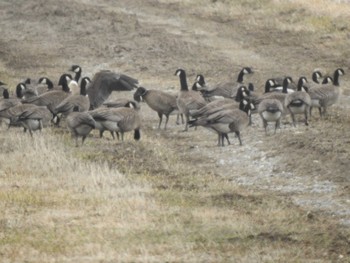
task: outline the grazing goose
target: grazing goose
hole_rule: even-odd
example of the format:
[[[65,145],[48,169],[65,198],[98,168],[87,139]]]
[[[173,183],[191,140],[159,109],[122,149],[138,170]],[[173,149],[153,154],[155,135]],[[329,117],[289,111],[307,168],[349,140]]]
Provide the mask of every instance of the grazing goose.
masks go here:
[[[44,106],[38,106],[30,104],[21,104],[16,106],[9,109],[8,111],[11,116],[11,125],[21,124],[24,128],[24,132],[29,131],[31,136],[33,136],[33,131],[40,130],[40,131],[45,127],[49,125],[51,118],[52,120],[52,115],[50,111]]]
[[[236,82],[230,82],[220,83],[216,85],[217,86],[211,88],[209,87],[204,90],[203,89],[203,94],[205,97],[220,96],[228,98],[232,97],[233,94],[236,94],[237,90],[243,83],[243,79],[245,75],[254,73],[250,67],[245,67],[243,68],[242,68],[238,75]]]
[[[227,136],[228,133],[235,133],[239,141],[240,145],[242,145],[241,137],[240,136],[241,132],[249,123],[249,119],[250,111],[254,109],[254,105],[247,100],[248,99],[243,99],[240,103],[239,108],[229,109],[223,109],[202,118],[199,118],[195,120],[191,120],[189,123],[190,126],[200,126],[207,127],[215,131],[218,135],[218,146],[224,146],[224,140]]]
[[[232,104],[233,106],[238,108],[239,104],[240,101],[244,98],[249,96],[249,92],[250,92],[245,86],[241,86],[237,91],[237,95],[235,96],[235,100],[228,98],[218,99],[210,102],[201,108],[197,110],[190,110],[190,116],[193,118],[197,118],[208,115],[212,114],[217,108],[223,106],[223,105]]]
[[[82,146],[86,138],[91,131],[93,129],[94,129],[96,124],[94,120],[91,115],[87,112],[80,112],[79,106],[75,106],[72,111],[67,117],[67,126],[71,133],[72,137],[73,138],[74,138],[76,143],[76,147],[78,147],[78,138],[82,136]]]
[[[305,118],[305,125],[308,125],[308,115],[311,104],[311,100],[310,96],[307,92],[308,88],[304,85],[307,81],[305,77],[300,77],[298,83],[297,87],[297,91],[289,94],[285,97],[285,103],[284,101],[285,106],[291,114],[294,127],[296,126],[296,124],[295,115],[300,114],[304,114]]]
[[[124,139],[124,133],[134,130],[134,140],[140,140],[141,136],[140,130],[141,128],[141,118],[139,112],[139,107],[138,103],[133,101],[128,103],[125,107],[115,108],[107,108],[97,109],[89,112],[95,121],[96,123],[96,128],[100,130],[100,137],[101,135],[101,131],[107,130],[111,132],[120,132],[122,142]]]
[[[107,100],[110,95],[113,91],[129,91],[137,88],[138,80],[123,74],[119,74],[108,70],[104,70],[95,74],[90,85],[88,89],[88,94],[90,99],[91,105],[90,109],[94,109],[98,107],[103,104],[103,102]]]
[[[63,116],[67,116],[69,113],[73,111],[74,107],[78,107],[80,112],[84,112],[89,110],[90,106],[90,102],[86,91],[86,86],[89,82],[85,79],[83,79],[81,83],[80,90],[80,94],[72,95],[67,97],[62,101],[55,107],[53,112],[56,117],[58,114],[62,114]]]
[[[158,113],[159,118],[159,122],[158,129],[160,129],[163,115],[165,115],[166,119],[164,127],[164,130],[166,130],[170,114],[178,113],[177,98],[172,94],[159,90],[148,90],[143,87],[139,87],[134,94],[134,99],[139,102],[144,100],[150,108]]]
[[[258,106],[258,112],[263,122],[263,124],[265,131],[266,136],[267,134],[267,127],[269,122],[274,122],[275,124],[274,134],[276,134],[276,130],[278,126],[279,127],[281,118],[284,110],[283,105],[280,100],[271,98],[272,99],[265,99],[261,101]]]
[[[188,124],[190,113],[189,115],[190,110],[195,110],[200,108],[207,104],[206,103],[206,102],[199,92],[194,91],[188,89],[188,88],[185,70],[181,69],[177,69],[175,73],[175,75],[179,76],[180,80],[180,87],[181,87],[176,100],[177,105],[180,113],[184,114],[186,123],[185,126],[185,130],[183,131],[188,131]]]
[[[24,100],[22,100],[22,103],[27,103],[34,104],[38,106],[45,106],[49,109],[52,114],[55,114],[55,108],[65,99],[72,94],[75,94],[70,90],[73,89],[77,89],[77,85],[75,81],[71,80],[68,86],[67,79],[64,79],[63,83],[62,84],[61,90],[54,90],[47,92],[44,93],[36,97],[31,98]],[[59,124],[59,117],[57,117],[56,123]]]
[[[313,107],[317,107],[319,109],[320,117],[324,117],[326,113],[328,108],[337,102],[339,98],[341,90],[340,89],[339,77],[344,74],[344,70],[341,68],[339,68],[334,71],[333,79],[333,83],[325,84],[316,86],[314,85],[310,86],[309,90],[309,94],[311,98],[311,105],[310,112],[312,108]],[[329,78],[324,78],[326,79],[322,82],[326,82],[329,81]]]
[[[70,69],[68,70],[75,73],[74,79],[78,84],[82,73],[82,68],[78,65],[72,65]]]

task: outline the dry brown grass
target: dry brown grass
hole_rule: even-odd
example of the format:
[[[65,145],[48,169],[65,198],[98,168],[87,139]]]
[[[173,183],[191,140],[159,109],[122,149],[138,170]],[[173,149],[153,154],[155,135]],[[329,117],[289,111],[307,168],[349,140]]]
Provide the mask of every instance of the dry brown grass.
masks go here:
[[[294,262],[302,258],[307,261],[317,259],[321,262],[327,262],[326,258],[335,258],[346,253],[345,241],[340,241],[338,233],[331,220],[325,220],[315,215],[309,218],[306,212],[294,206],[286,199],[261,193],[254,193],[230,184],[227,180],[198,169],[193,170],[185,163],[192,160],[181,160],[172,150],[164,149],[165,138],[154,141],[152,132],[145,132],[142,142],[117,143],[89,137],[86,147],[75,149],[66,132],[53,134],[48,130],[43,134],[36,134],[33,140],[20,130],[1,131],[2,150],[0,155],[1,179],[0,205],[3,212],[0,219],[1,245],[1,257],[13,261],[53,261],[58,258],[64,262],[73,260],[89,262],[116,260],[123,261],[226,261],[237,257],[243,262],[277,261]],[[96,152],[97,147],[105,150]]]

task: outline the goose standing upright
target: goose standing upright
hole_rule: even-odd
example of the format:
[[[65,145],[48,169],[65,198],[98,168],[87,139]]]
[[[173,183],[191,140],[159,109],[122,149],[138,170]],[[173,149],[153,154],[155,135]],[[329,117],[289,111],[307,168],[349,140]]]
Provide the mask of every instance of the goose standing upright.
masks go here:
[[[319,109],[320,117],[322,117],[326,115],[327,111],[327,109],[338,101],[341,92],[340,87],[339,77],[345,74],[343,68],[339,68],[334,71],[333,78],[333,83],[315,86],[314,85],[310,86],[309,90],[309,94],[311,98],[311,105],[310,112],[312,108],[313,107],[317,107]]]
[[[190,116],[190,110],[194,110],[199,109],[205,105],[207,103],[200,93],[196,91],[190,90],[188,88],[185,70],[181,69],[177,69],[175,73],[175,75],[179,76],[180,80],[180,90],[177,97],[176,102],[180,113],[184,114],[186,123],[184,131],[188,131],[188,124]]]

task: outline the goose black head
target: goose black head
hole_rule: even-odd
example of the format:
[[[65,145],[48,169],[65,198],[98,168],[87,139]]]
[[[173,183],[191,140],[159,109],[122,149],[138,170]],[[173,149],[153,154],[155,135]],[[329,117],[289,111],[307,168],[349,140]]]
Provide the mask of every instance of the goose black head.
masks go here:
[[[185,75],[185,70],[184,70],[180,68],[178,69],[177,69],[174,75],[178,76],[182,76]]]
[[[333,84],[333,82],[334,82],[332,77],[328,76],[327,76],[323,79],[322,84]]]
[[[312,74],[312,79],[314,82],[319,84],[320,83],[319,78],[320,80],[323,76],[322,74],[319,70],[315,70]]]
[[[22,82],[20,83],[16,86],[16,95],[18,98],[22,98],[23,96],[23,92],[26,88],[26,85]]]
[[[0,86],[2,86],[6,85],[6,84],[0,81]]]
[[[72,65],[70,69],[68,70],[74,72],[75,74],[75,78],[74,76],[75,81],[77,81],[78,82],[81,76],[82,70],[82,68],[78,65]]]
[[[240,83],[244,82],[243,81],[243,79],[244,75],[248,74],[252,74],[253,72],[253,70],[249,67],[243,67],[239,73],[237,78],[237,82]]]
[[[89,77],[85,77],[83,78],[82,79],[80,85],[80,86],[85,88],[85,89],[89,88],[86,86],[91,83],[91,79]]]
[[[67,84],[68,86],[69,81],[73,79],[73,78],[71,74],[64,73],[66,74],[62,74],[59,79],[58,84],[59,85],[64,86],[62,85]]]
[[[268,79],[265,83],[265,93],[266,93],[270,92],[272,87],[276,85],[276,84],[275,80],[271,79]]]
[[[196,77],[195,81],[200,85],[203,86],[206,84],[204,76],[202,74],[198,74]]]
[[[282,93],[288,93],[288,85],[293,82],[293,79],[289,76],[288,76],[284,78],[283,82],[283,86]]]
[[[134,100],[138,102],[141,102],[143,100],[142,97],[143,96],[147,93],[147,90],[143,87],[138,87],[136,91],[133,96]]]
[[[307,78],[303,76],[299,78],[297,86],[297,90],[300,91],[301,89],[304,85],[304,84],[308,83]]]
[[[345,74],[344,70],[341,68],[339,68],[335,70],[333,78],[333,83],[335,86],[339,86],[340,85],[339,81],[339,77]]]
[[[39,78],[38,82],[39,84],[43,84],[47,85],[47,86],[49,90],[53,88],[53,83],[49,78],[45,77],[40,77],[42,78]]]
[[[251,111],[255,110],[255,107],[253,103],[248,99],[245,98],[241,100],[239,107],[239,109],[247,113],[249,117],[251,115]]]
[[[235,101],[239,102],[243,100],[244,98],[248,98],[250,96],[250,92],[248,88],[245,86],[240,86],[237,90],[235,97]]]

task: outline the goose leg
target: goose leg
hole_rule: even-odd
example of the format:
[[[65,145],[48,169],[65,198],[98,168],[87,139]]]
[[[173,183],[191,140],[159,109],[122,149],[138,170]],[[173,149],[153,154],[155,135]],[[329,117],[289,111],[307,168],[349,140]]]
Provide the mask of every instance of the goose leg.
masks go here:
[[[158,129],[160,129],[162,121],[162,118],[163,114],[159,112],[158,111],[159,121]]]
[[[241,140],[240,133],[241,132],[237,131],[235,133],[239,141],[240,145],[241,147],[242,145],[242,141]]]
[[[169,119],[169,115],[165,115],[166,117],[166,119],[164,129],[165,131],[167,128],[168,121]]]

